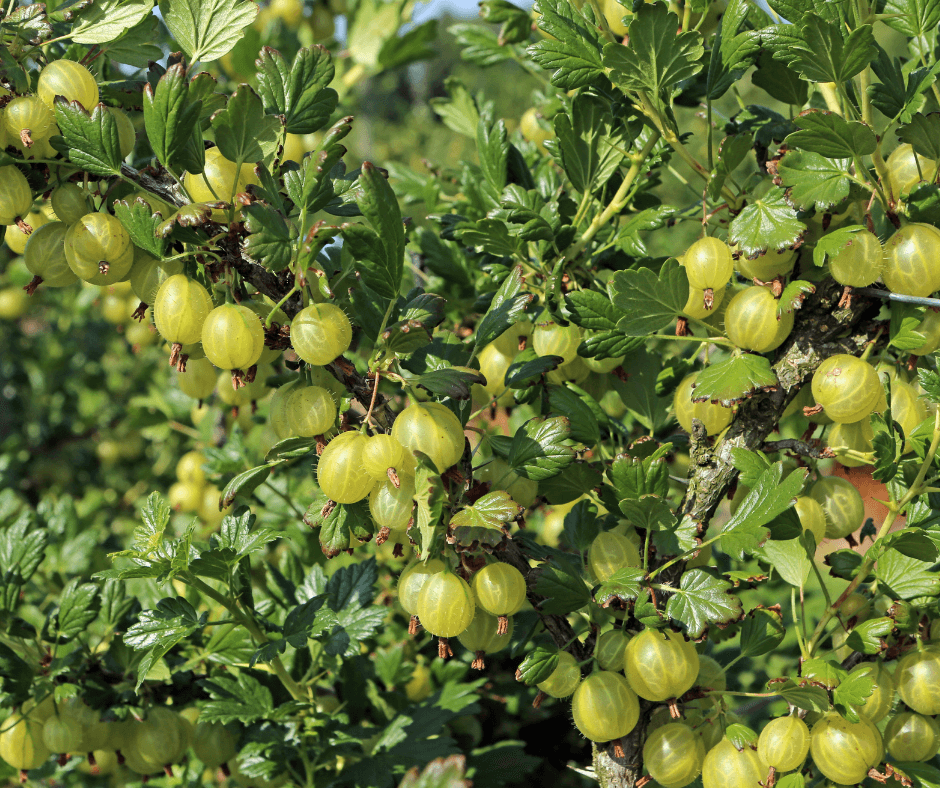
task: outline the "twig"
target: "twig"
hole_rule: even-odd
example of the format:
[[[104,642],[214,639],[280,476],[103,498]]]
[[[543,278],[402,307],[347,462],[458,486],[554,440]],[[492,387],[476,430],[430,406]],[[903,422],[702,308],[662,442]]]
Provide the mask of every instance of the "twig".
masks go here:
[[[817,448],[803,441],[795,439],[781,439],[783,440],[765,442],[761,447],[761,450],[767,452],[774,452],[786,450],[792,451],[802,456],[817,459],[833,458],[835,455],[829,447]]]

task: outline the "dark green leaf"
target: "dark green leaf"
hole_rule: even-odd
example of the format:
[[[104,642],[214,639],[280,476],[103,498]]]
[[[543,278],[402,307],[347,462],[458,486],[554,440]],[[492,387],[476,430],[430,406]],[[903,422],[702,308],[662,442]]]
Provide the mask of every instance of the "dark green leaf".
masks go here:
[[[156,235],[156,229],[163,219],[159,213],[155,214],[149,205],[141,197],[129,202],[121,200],[114,201],[114,214],[128,232],[134,245],[159,260],[163,259],[166,244],[165,240]]]
[[[885,639],[889,636],[895,626],[894,620],[888,617],[884,617],[861,622],[855,626],[844,644],[855,651],[867,654],[877,654],[887,646]]]
[[[216,142],[221,154],[227,159],[238,164],[249,163],[253,164],[263,159],[267,153],[273,152],[277,143],[280,125],[277,119],[264,114],[264,108],[261,98],[247,84],[241,84],[228,100],[226,108],[213,116],[212,121]],[[219,195],[219,199],[231,201],[232,195]]]
[[[785,104],[791,104],[801,106],[806,103],[808,91],[807,83],[793,70],[774,60],[770,52],[763,52],[757,62],[757,68],[752,75],[752,83],[756,86],[763,89],[772,97]]]
[[[777,250],[794,245],[805,229],[805,224],[797,219],[795,210],[788,203],[783,189],[775,187],[771,189],[761,198],[747,206],[732,220],[729,230],[729,242],[738,245],[745,254],[763,253],[769,250]]]
[[[63,97],[57,97],[55,104],[55,116],[58,127],[65,144],[62,150],[73,164],[96,175],[107,176],[119,174],[122,158],[120,152],[117,123],[113,114],[102,105],[96,106],[89,115],[79,102],[69,102]]]
[[[700,372],[696,378],[693,390],[693,400],[698,402],[709,401],[729,408],[758,392],[771,389],[778,385],[778,381],[767,358],[756,354],[741,354],[711,365]]]
[[[626,603],[636,598],[640,591],[641,585],[646,573],[642,568],[634,567],[626,567],[618,570],[600,585],[594,593],[594,599],[602,608],[607,606],[612,600],[616,599]]]
[[[900,127],[896,133],[901,142],[911,144],[916,154],[923,156],[932,161],[940,160],[940,112],[932,112],[925,115],[920,113],[913,116],[909,123]],[[928,162],[923,162],[922,167],[926,168]]]
[[[886,593],[893,598],[906,599],[940,595],[940,575],[930,561],[925,561],[907,556],[897,550],[888,549],[879,557],[874,574]]]
[[[881,11],[884,15],[884,22],[895,30],[909,37],[921,36],[935,31],[940,20],[940,4],[933,0],[886,0]]]
[[[306,134],[317,132],[326,124],[336,107],[338,96],[329,85],[333,79],[335,70],[330,53],[326,48],[318,45],[311,48],[301,47],[290,66],[278,51],[269,47],[263,48],[257,62],[259,91],[263,100],[266,113],[284,116],[287,133]]]
[[[630,46],[612,43],[606,45],[603,52],[604,64],[613,83],[625,91],[642,91],[658,96],[663,90],[671,90],[676,83],[690,78],[702,69],[701,59],[704,53],[701,36],[695,31],[676,33],[680,26],[678,17],[669,11],[666,5],[658,3],[654,5],[643,5],[635,13],[629,27]]]
[[[731,593],[731,584],[697,567],[682,574],[679,588],[670,596],[666,606],[666,614],[682,625],[683,629],[690,638],[695,639],[703,634],[710,623],[727,623],[737,619],[742,615],[741,600]]]
[[[601,60],[600,53],[602,45],[597,28],[588,22],[568,0],[539,0],[537,9],[540,13],[539,28],[552,37],[531,45],[527,50],[534,61],[543,68],[554,71],[551,77],[552,84],[565,90],[588,86],[603,75],[604,65]]]
[[[789,63],[790,67],[799,72],[810,82],[829,82],[844,83],[864,69],[876,56],[873,31],[870,24],[857,26],[846,38],[839,20],[828,21],[813,13],[804,15],[800,28],[789,33],[794,37],[786,46],[776,49],[774,57]]]
[[[590,592],[579,572],[566,561],[554,560],[549,564],[543,565],[540,569],[534,590],[536,594],[546,597],[545,601],[539,607],[539,611],[552,615],[566,615],[587,605],[591,599]]]
[[[76,14],[69,37],[75,43],[87,45],[102,44],[114,41],[122,37],[126,31],[138,25],[150,15],[153,7],[153,0],[97,0]],[[146,61],[139,66],[147,66]]]
[[[248,470],[241,473],[228,482],[220,497],[219,506],[220,511],[230,506],[238,495],[249,497],[253,491],[265,481],[270,474],[273,466],[263,465]]]
[[[537,481],[548,479],[558,474],[573,462],[575,455],[574,449],[567,444],[571,434],[569,419],[560,416],[549,418],[534,418],[526,422],[514,434],[508,461],[513,470],[522,476]]]
[[[787,198],[793,206],[802,211],[826,211],[844,200],[848,195],[852,181],[849,175],[850,159],[828,159],[816,153],[798,150],[788,150],[776,166],[783,183],[787,188]]]
[[[562,112],[555,116],[554,125],[563,166],[575,189],[580,192],[592,192],[606,183],[622,161],[631,144],[626,124],[615,122],[610,113],[609,103],[585,94],[575,97],[570,113]]]
[[[782,642],[786,635],[786,629],[782,621],[780,613],[775,610],[757,607],[751,610],[745,618],[741,627],[741,655],[747,657],[758,657],[774,651]]]
[[[86,583],[79,585],[78,579],[73,579],[63,588],[60,599],[57,620],[58,636],[63,639],[69,640],[82,633],[93,620],[97,617],[99,605],[98,594],[98,586],[92,583]]]
[[[509,535],[507,525],[525,510],[516,503],[508,492],[498,490],[486,494],[469,506],[456,513],[449,522],[448,531],[458,546],[469,549],[476,549],[477,545],[497,546]]]
[[[183,163],[191,164],[186,150],[198,130],[196,125],[200,117],[202,102],[189,96],[190,83],[186,80],[186,71],[182,64],[174,64],[160,77],[155,90],[149,83],[144,86],[143,97],[145,128],[147,138],[157,159],[167,167],[174,168]],[[202,172],[201,166],[190,171]]]
[[[250,234],[244,241],[244,251],[246,259],[259,264],[272,271],[279,271],[289,266],[293,258],[291,231],[281,214],[261,203],[256,202],[244,207],[243,211],[246,215],[246,228]]]
[[[820,154],[828,158],[844,158],[859,157],[873,153],[877,145],[876,135],[869,126],[857,121],[847,121],[835,113],[823,110],[810,109],[801,113],[793,120],[800,130],[792,133],[786,138],[785,143],[789,146]]]
[[[255,518],[247,507],[239,507],[234,513],[225,517],[221,524],[219,534],[210,541],[211,547],[226,550],[231,550],[238,559],[261,549],[267,544],[279,538],[280,534],[274,529],[267,526],[255,527]]]
[[[273,699],[270,691],[247,671],[241,671],[236,676],[214,675],[212,680],[202,682],[212,698],[201,707],[200,720],[207,723],[216,722],[224,725],[235,721],[247,724],[269,717],[274,711]]]
[[[618,329],[629,336],[646,336],[669,326],[683,310],[688,299],[689,286],[685,270],[675,259],[668,259],[658,274],[647,268],[619,271],[609,280],[608,291],[612,302],[624,315],[618,323]]]
[[[540,683],[546,680],[557,667],[559,651],[556,647],[538,646],[527,655],[518,668],[521,681],[530,686]]]
[[[549,412],[566,416],[570,426],[570,437],[574,440],[589,445],[595,445],[600,439],[600,429],[595,415],[579,396],[571,390],[562,386],[549,386]]]
[[[762,474],[757,483],[743,500],[735,513],[722,529],[722,546],[730,554],[737,556],[752,550],[767,537],[766,526],[775,518],[793,505],[803,486],[807,470],[794,470],[781,483],[780,479],[781,467],[779,462]]]
[[[520,319],[526,307],[534,297],[530,293],[522,293],[523,286],[522,267],[517,265],[505,279],[494,297],[486,313],[477,326],[474,347],[474,354],[481,348],[494,340]]]

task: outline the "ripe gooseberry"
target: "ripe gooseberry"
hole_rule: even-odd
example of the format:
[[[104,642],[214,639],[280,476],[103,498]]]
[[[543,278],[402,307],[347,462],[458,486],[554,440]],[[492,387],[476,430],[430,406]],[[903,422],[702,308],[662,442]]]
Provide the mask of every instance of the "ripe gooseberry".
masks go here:
[[[684,378],[675,391],[673,403],[675,416],[681,427],[687,432],[691,433],[694,419],[702,422],[707,435],[713,436],[718,434],[730,424],[734,415],[732,410],[710,402],[692,402],[694,384],[698,373],[694,373]]]
[[[704,788],[753,788],[767,777],[768,767],[763,761],[757,751],[746,745],[741,751],[725,736],[706,755],[702,768],[702,779]]]
[[[594,538],[588,550],[588,567],[598,581],[603,582],[607,580],[620,569],[628,567],[640,567],[641,561],[637,547],[626,537],[612,531],[603,531]]]
[[[596,641],[594,656],[599,666],[604,670],[619,671],[623,669],[625,654],[625,650],[630,638],[622,629],[612,629],[599,634]]]
[[[471,666],[475,669],[481,669],[485,667],[483,659],[485,655],[497,652],[509,644],[513,626],[512,618],[508,619],[506,631],[502,634],[497,634],[498,622],[496,617],[477,607],[473,619],[467,629],[458,636],[459,643],[474,654],[474,659]]]
[[[940,231],[931,225],[920,223],[911,223],[901,228],[888,239],[884,246],[884,259],[882,277],[884,284],[893,292],[901,294],[924,297],[928,296],[940,287],[940,273],[937,269],[936,261],[940,252]]]
[[[20,770],[30,770],[40,767],[51,755],[43,740],[44,723],[32,717],[14,713],[3,721],[0,725],[0,758],[14,768]]]
[[[57,187],[51,194],[50,201],[52,208],[58,219],[68,225],[73,224],[83,216],[89,213],[91,209],[86,198],[86,191],[76,183],[67,182]]]
[[[763,762],[781,772],[790,771],[802,764],[808,754],[810,745],[810,731],[805,722],[798,717],[790,715],[772,720],[762,729],[758,741],[758,754]]]
[[[713,690],[724,691],[727,687],[727,677],[724,668],[713,658],[707,655],[699,655],[699,669],[694,686],[706,688]]]
[[[845,785],[859,783],[866,777],[869,770],[881,762],[883,755],[882,737],[879,731],[867,717],[860,715],[860,721],[852,724],[836,712],[828,712],[812,727],[810,751],[815,765],[823,775],[834,782]]]
[[[658,631],[648,627],[631,639],[626,648],[624,664],[624,672],[634,692],[645,699],[658,702],[680,697],[694,685],[699,669],[699,658],[694,646],[680,633],[670,630]]]
[[[401,486],[397,487],[388,479],[378,481],[373,488],[369,497],[369,509],[373,519],[380,528],[387,528],[391,531],[400,531],[406,528],[411,518],[414,505],[415,486],[413,477],[404,476],[399,479]]]
[[[787,275],[793,268],[796,261],[796,252],[790,249],[771,250],[751,260],[743,253],[735,260],[735,267],[740,274],[749,279],[755,279],[767,282],[777,277]]]
[[[0,166],[0,224],[5,225],[15,224],[16,220],[29,213],[33,203],[33,197],[29,183],[21,171],[14,165]]]
[[[809,494],[822,508],[826,521],[825,536],[830,539],[843,538],[861,526],[864,518],[864,503],[857,489],[848,481],[840,477],[830,476],[819,479],[810,489]]]
[[[931,760],[940,750],[940,728],[934,718],[911,712],[902,712],[889,720],[884,731],[884,741],[887,751],[893,758],[903,762],[917,762]]]
[[[82,728],[79,722],[73,718],[61,714],[51,716],[44,724],[42,730],[43,742],[48,750],[53,753],[65,753],[78,751],[82,742]]]
[[[794,507],[804,531],[808,530],[812,532],[817,546],[825,538],[826,530],[826,518],[824,510],[818,501],[810,496],[804,495],[797,498]]]
[[[898,692],[903,700],[912,710],[924,715],[933,715],[940,714],[940,648],[933,646],[926,646],[921,641],[916,649],[904,655],[899,661],[894,674]]]
[[[475,606],[473,593],[469,585],[462,578],[445,568],[444,570],[428,577],[425,581],[418,596],[417,607],[417,615],[423,627],[431,634],[444,639],[458,635],[468,628],[474,616]],[[443,656],[442,650],[447,647],[442,645],[438,652]]]
[[[420,451],[427,455],[438,471],[442,473],[458,462],[463,453],[465,440],[462,426],[454,413],[442,404],[430,402],[409,405],[398,415],[394,422],[391,435],[405,448],[412,451]]]
[[[391,435],[377,434],[370,437],[363,452],[362,460],[366,472],[378,481],[387,480],[389,470],[393,471],[396,475],[407,474],[413,475],[414,468],[413,461],[413,455],[406,453],[403,446]]]
[[[203,323],[213,307],[211,296],[202,285],[182,274],[176,274],[165,280],[158,290],[154,298],[153,309],[154,322],[158,331],[165,340],[173,344],[175,354],[182,352],[182,346],[200,341]],[[175,362],[171,354],[171,363]]]
[[[682,257],[690,287],[702,290],[711,289],[713,291],[726,285],[734,274],[734,262],[731,251],[727,244],[719,239],[711,237],[705,237],[693,243]]]
[[[833,278],[843,286],[862,287],[870,285],[881,276],[884,258],[884,251],[878,238],[867,230],[861,228],[858,232],[852,233],[844,246],[829,259],[829,271]]]
[[[859,421],[873,412],[883,394],[883,388],[876,372],[869,363],[849,354],[836,354],[824,360],[813,374],[811,390],[816,402],[823,407],[826,415],[836,423],[851,423]]]
[[[875,723],[884,718],[892,707],[896,689],[894,679],[889,671],[879,662],[870,662],[859,665],[851,671],[850,676],[861,675],[867,676],[875,682],[872,694],[865,699],[864,706],[860,709],[871,722]]]
[[[778,301],[773,295],[769,288],[754,286],[745,289],[735,295],[728,304],[725,316],[725,329],[728,337],[737,347],[759,353],[764,353],[775,349],[782,344],[792,331],[794,320],[793,312],[785,312],[778,317],[777,313]]]
[[[129,274],[134,260],[134,247],[128,233],[116,217],[102,213],[89,213],[68,228],[64,242],[65,255],[69,265],[78,277],[92,284],[101,286],[113,284],[122,280]]]
[[[711,308],[705,306],[705,294],[704,290],[690,287],[688,299],[683,309],[683,314],[692,318],[703,320],[714,315],[723,302],[728,289],[726,285],[713,291]]]
[[[375,481],[363,468],[361,459],[363,450],[368,439],[365,435],[357,431],[343,432],[331,440],[322,453],[317,466],[317,477],[320,488],[327,497],[337,503],[347,504],[356,502],[369,496]]]
[[[827,442],[839,463],[847,467],[858,467],[868,463],[855,454],[870,454],[874,451],[872,444],[874,433],[869,417],[866,417],[857,422],[851,423],[835,423],[829,431]]]
[[[425,562],[418,561],[405,568],[399,578],[397,590],[399,600],[403,608],[409,615],[413,616],[417,615],[417,602],[422,587],[429,576],[437,574],[444,570],[445,564],[439,559],[435,558]]]
[[[65,239],[68,228],[63,222],[50,222],[35,230],[29,237],[24,253],[24,262],[28,270],[41,281],[35,281],[31,284],[33,288],[41,283],[52,288],[64,287],[78,281],[78,277],[69,265],[65,253]]]
[[[221,201],[231,203],[236,195],[245,192],[248,186],[259,182],[254,172],[254,164],[242,164],[240,168],[233,162],[224,157],[218,147],[212,147],[205,152],[205,163],[203,172],[198,174],[186,173],[184,180],[184,185],[192,201],[197,203]],[[225,211],[213,210],[213,218],[217,221],[225,221],[227,216]]]
[[[321,366],[328,364],[347,351],[351,343],[352,331],[350,322],[344,311],[332,303],[311,304],[299,312],[291,322],[290,333],[292,346],[299,357],[309,364]]]
[[[292,434],[302,437],[314,437],[326,433],[334,424],[337,414],[337,408],[329,392],[318,386],[306,386],[297,389],[291,394],[287,402],[287,416]]]
[[[192,747],[195,755],[208,769],[216,769],[229,760],[235,757],[237,753],[237,738],[224,726],[218,723],[200,723],[196,726],[193,736]]]
[[[160,261],[139,249],[135,249],[134,258],[129,280],[134,294],[143,304],[152,305],[161,285],[171,276],[181,274],[183,270],[183,261]]]
[[[476,603],[483,609],[498,618],[497,634],[502,635],[508,631],[508,617],[518,612],[526,602],[526,582],[521,572],[515,567],[503,562],[495,562],[485,566],[473,575],[472,586]]]
[[[575,726],[589,741],[602,742],[618,739],[630,733],[636,725],[639,717],[639,704],[636,695],[624,677],[617,673],[611,671],[597,670],[580,683],[572,698],[572,710]]]
[[[940,311],[936,311],[932,309],[928,309],[925,314],[924,318],[914,330],[925,337],[924,344],[919,347],[908,351],[913,355],[919,356],[932,354],[940,345]]]
[[[99,103],[99,89],[95,78],[86,67],[75,61],[63,59],[48,63],[40,73],[37,84],[37,95],[52,110],[56,96],[62,96],[68,101],[78,101],[88,113]]]
[[[929,182],[933,181],[937,172],[937,163],[924,156],[918,157],[910,144],[905,143],[893,150],[886,160],[888,175],[888,184],[893,198],[897,198],[909,192],[923,180]]]
[[[512,391],[505,385],[505,375],[513,360],[513,355],[505,355],[492,343],[484,347],[480,352],[478,356],[480,371],[486,380],[485,384],[474,384],[473,389],[475,402],[485,403],[495,398],[496,405],[504,407],[514,404],[514,397]]]
[[[573,323],[563,326],[555,322],[547,312],[543,312],[536,323],[532,335],[532,347],[539,356],[547,356],[552,355],[562,357],[562,366],[574,362],[578,356],[577,349],[582,340],[580,328]]]
[[[10,251],[16,255],[22,255],[31,236],[22,230],[19,226],[14,224],[6,227],[2,238]],[[48,210],[34,210],[23,217],[23,221],[31,228],[33,232],[50,222]]]
[[[3,114],[3,120],[6,132],[13,144],[20,148],[25,147],[46,141],[53,133],[57,133],[52,110],[37,96],[26,96],[13,99],[5,108]]]
[[[650,733],[643,747],[643,761],[651,777],[664,788],[683,788],[694,780],[700,773],[706,755],[704,742],[688,725],[681,723],[668,723]]]
[[[208,314],[203,324],[201,332],[201,341],[207,359],[217,367],[224,370],[241,370],[249,368],[257,363],[264,347],[264,332],[261,322],[256,314],[246,307],[228,303],[217,307]]]

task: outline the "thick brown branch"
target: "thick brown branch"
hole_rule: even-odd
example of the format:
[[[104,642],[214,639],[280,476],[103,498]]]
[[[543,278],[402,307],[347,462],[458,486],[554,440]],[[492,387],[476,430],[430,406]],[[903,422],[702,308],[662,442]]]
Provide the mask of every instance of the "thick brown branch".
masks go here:
[[[779,349],[774,369],[780,385],[775,390],[758,394],[743,403],[723,440],[715,446],[708,445],[706,441],[692,441],[689,488],[679,510],[684,516],[706,527],[737,473],[732,463],[732,450],[736,448],[759,449],[777,426],[784,410],[824,359],[837,353],[859,354],[869,340],[869,332],[861,329],[863,321],[876,317],[879,304],[868,298],[856,297],[848,308],[837,309],[843,288],[831,280],[817,286],[817,291],[807,297],[800,310],[795,313],[795,324],[789,340]]]

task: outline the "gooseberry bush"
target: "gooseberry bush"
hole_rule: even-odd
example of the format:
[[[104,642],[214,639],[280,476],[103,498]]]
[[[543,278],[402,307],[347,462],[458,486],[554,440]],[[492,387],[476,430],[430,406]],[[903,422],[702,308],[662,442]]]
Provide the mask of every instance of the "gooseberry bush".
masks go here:
[[[401,148],[375,165],[346,151],[379,78],[432,55],[436,23],[412,24],[408,3],[217,0],[82,0],[9,6],[0,20],[0,223],[5,224],[3,399],[26,418],[3,417],[0,507],[0,754],[8,780],[60,785],[421,786],[577,785],[730,788],[887,783],[940,786],[940,518],[940,298],[939,0],[609,2],[538,0],[531,11],[503,0],[483,0],[480,23],[448,30],[485,89],[475,92],[454,76],[406,124],[435,123],[469,155],[422,162]],[[53,390],[58,425],[88,424],[97,459],[50,467],[32,456],[55,452],[30,400]],[[514,77],[540,86],[520,117],[501,117],[496,101]]]

